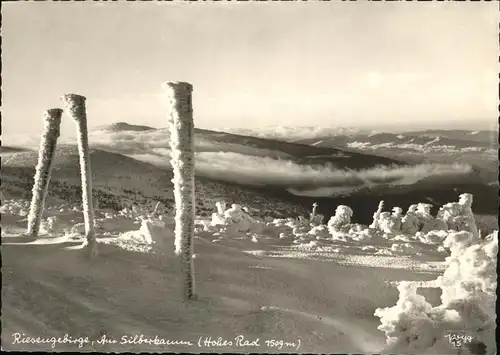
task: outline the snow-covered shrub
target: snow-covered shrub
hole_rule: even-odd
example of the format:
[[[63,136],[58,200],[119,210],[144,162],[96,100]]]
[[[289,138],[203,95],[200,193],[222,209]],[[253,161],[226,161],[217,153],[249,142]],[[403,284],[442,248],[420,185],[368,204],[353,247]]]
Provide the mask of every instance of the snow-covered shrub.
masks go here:
[[[383,236],[385,238],[392,238],[396,235],[401,233],[403,215],[402,214],[402,209],[398,207],[394,207],[391,212],[383,212],[384,201],[380,201],[377,211],[373,214],[373,220],[369,227],[370,231],[363,231],[363,239],[377,235]],[[359,235],[358,235],[356,239],[359,239]]]
[[[260,221],[251,217],[245,210],[245,208],[238,204],[232,204],[230,208],[226,209],[226,202],[216,202],[217,212],[213,213],[211,220],[205,227],[205,231],[216,231],[221,232],[226,235],[237,235],[241,233],[250,234],[262,234],[266,226]],[[268,222],[268,226],[272,224]],[[279,233],[275,234],[279,236]]]
[[[165,222],[158,220],[148,218],[143,220],[139,232],[144,236],[146,243],[153,245],[153,249],[156,253],[160,253],[163,255],[174,255],[174,236],[173,231],[168,228]]]
[[[458,202],[448,203],[441,207],[437,214],[436,219],[444,222],[449,230],[461,231],[462,230],[471,232],[475,235],[479,235],[479,233],[471,206],[473,201],[473,197],[470,193],[465,193],[460,195]]]
[[[175,221],[175,253],[180,256],[183,281],[183,295],[186,300],[195,298],[194,285],[193,244],[195,213],[195,186],[194,134],[194,127],[192,105],[192,85],[185,82],[167,82],[165,86],[170,104],[170,111],[168,123],[170,134],[171,163],[174,174],[173,181],[176,210]]]
[[[75,120],[77,128],[77,140],[80,162],[82,190],[82,199],[83,211],[86,233],[86,241],[90,256],[96,256],[98,251],[96,238],[94,228],[94,214],[92,198],[92,181],[91,166],[89,150],[86,105],[86,97],[74,94],[65,94],[61,99],[69,115]]]
[[[216,201],[216,206],[218,215],[223,216],[226,210],[226,202],[222,201],[218,201],[217,203]]]
[[[348,234],[352,240],[361,241],[365,241],[370,240],[376,236],[377,234],[376,230],[367,226],[362,225],[358,224],[352,224],[350,227]]]
[[[447,224],[442,217],[442,214],[439,212],[442,211],[442,207],[441,207],[433,221],[433,224],[431,229],[434,231],[446,231],[448,230],[448,226]]]
[[[441,245],[448,235],[448,231],[435,229],[425,233],[420,232],[416,235],[419,241],[426,244],[432,244]]]
[[[57,217],[53,216],[51,216],[42,221],[40,225],[40,234],[50,234],[56,231],[55,230],[55,229],[57,221]]]
[[[320,214],[316,214],[313,220],[312,219],[312,224],[318,226],[323,224],[324,220],[324,215]]]
[[[403,209],[399,207],[394,207],[392,210],[392,216],[396,218],[402,219],[403,215]]]
[[[159,256],[163,260],[175,256],[174,247],[174,237],[173,230],[167,226],[165,222],[158,219],[145,218],[141,222],[141,227],[137,230],[133,230],[121,233],[114,243],[125,249],[129,250],[147,252],[151,252],[155,255]]]
[[[432,230],[433,230],[434,224],[434,218],[431,214],[431,210],[432,204],[420,203],[417,205],[417,209],[415,213],[418,219],[419,232],[420,231],[426,233]]]
[[[387,338],[387,342],[391,348],[391,352],[408,353],[423,352],[434,345],[438,339],[443,338],[444,333],[444,329],[439,329],[443,316],[437,312],[433,312],[433,306],[422,296],[417,294],[418,285],[411,282],[400,282],[398,286],[399,298],[395,306],[390,308],[376,309],[375,315],[381,318],[381,324],[378,329],[385,332]]]
[[[279,235],[279,233],[286,233],[291,232],[291,231],[293,227],[289,224],[293,222],[293,219],[274,219],[274,220],[265,224],[266,228],[273,229],[274,233]]]
[[[394,207],[392,210],[391,218],[393,226],[393,230],[398,232],[398,234],[401,230],[402,226],[403,210],[399,207]]]
[[[341,232],[347,232],[346,228],[351,222],[351,217],[353,216],[353,212],[351,208],[344,205],[340,205],[336,207],[335,215],[330,218],[328,225],[329,230],[332,235]]]
[[[223,213],[213,213],[212,216],[210,226],[225,226],[227,222],[226,219],[226,218]]]
[[[58,108],[45,111],[44,116],[44,129],[41,138],[38,160],[32,191],[32,197],[29,215],[28,214],[27,234],[33,237],[38,235],[46,198],[50,181],[53,159],[57,144],[57,140],[60,134],[60,125],[63,110]]]
[[[441,207],[438,213],[437,218],[441,219],[447,224],[447,229],[452,230],[458,230],[458,226],[456,223],[457,218],[461,215],[461,206],[456,202],[446,204]]]
[[[461,208],[461,216],[459,217],[457,222],[459,230],[464,230],[469,231],[475,236],[479,236],[479,232],[476,223],[474,215],[472,211],[473,195],[468,193],[464,193],[459,196],[459,204]]]
[[[486,354],[494,354],[496,350],[495,337],[496,318],[495,313],[497,278],[496,269],[498,246],[498,231],[483,240],[469,231],[452,232],[448,235],[443,244],[452,254],[446,258],[446,268],[444,274],[425,287],[438,287],[442,289],[441,305],[434,307],[422,296],[417,294],[418,284],[411,282],[401,282],[398,288],[400,295],[398,302],[394,307],[380,308],[374,312],[382,320],[379,329],[385,332],[391,353],[421,352],[432,353],[450,351],[450,345],[446,335],[455,332],[462,332],[474,339],[474,343],[486,345]],[[468,353],[475,353],[471,348]]]
[[[412,235],[416,234],[419,230],[419,219],[416,213],[418,206],[414,204],[409,206],[407,213],[402,218],[401,225],[401,229],[402,233],[408,235]]]
[[[320,225],[315,226],[308,231],[308,234],[312,236],[317,240],[328,239],[331,237],[327,226],[322,224]]]
[[[399,233],[401,229],[401,219],[395,216],[389,212],[382,212],[379,216],[378,225],[379,229],[384,233],[385,237],[389,238]]]
[[[377,211],[375,212],[373,216],[373,220],[372,224],[370,224],[369,228],[377,229],[378,227],[378,222],[383,209],[384,203],[384,201],[380,201],[378,207]]]
[[[303,219],[299,219],[295,225],[293,226],[292,231],[293,235],[300,238],[305,238],[307,237],[310,230],[311,230],[311,226],[308,222]]]
[[[316,213],[318,205],[315,201],[312,206],[313,206],[312,212],[310,214],[309,219],[310,223],[317,226],[322,225],[324,220],[324,216],[321,214]]]

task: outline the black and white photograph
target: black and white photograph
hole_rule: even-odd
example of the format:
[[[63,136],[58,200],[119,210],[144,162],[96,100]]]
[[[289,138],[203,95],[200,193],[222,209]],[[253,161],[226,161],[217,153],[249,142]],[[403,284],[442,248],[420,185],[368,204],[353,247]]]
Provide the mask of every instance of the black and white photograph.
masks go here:
[[[499,191],[499,3],[494,1],[118,1],[6,1],[1,4],[1,277],[1,350],[8,351],[127,353],[233,353],[497,355],[496,324]]]

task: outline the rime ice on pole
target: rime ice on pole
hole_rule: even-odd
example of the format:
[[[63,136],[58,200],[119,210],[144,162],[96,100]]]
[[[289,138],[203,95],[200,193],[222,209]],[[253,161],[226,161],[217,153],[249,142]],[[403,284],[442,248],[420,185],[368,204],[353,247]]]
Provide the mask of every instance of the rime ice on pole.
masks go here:
[[[89,152],[88,135],[86,107],[86,97],[75,94],[67,94],[60,97],[66,108],[67,112],[75,121],[77,128],[77,140],[79,153],[82,189],[82,199],[86,239],[87,245],[91,256],[97,255],[97,245],[94,227],[94,213],[92,199],[92,180],[90,156]]]
[[[194,127],[192,105],[192,85],[185,82],[168,82],[164,85],[170,104],[170,112],[168,120],[170,135],[171,163],[174,174],[173,180],[176,209],[175,222],[175,252],[181,259],[184,299],[194,299],[194,281],[193,248],[195,213],[195,177],[194,172],[195,168],[194,151]]]
[[[32,197],[30,210],[28,218],[27,234],[33,237],[37,237],[40,229],[40,225],[50,181],[52,164],[57,144],[57,140],[60,134],[60,125],[63,110],[58,108],[46,110],[44,116],[44,130],[41,137],[39,152],[38,162],[34,179],[34,183],[32,191]]]

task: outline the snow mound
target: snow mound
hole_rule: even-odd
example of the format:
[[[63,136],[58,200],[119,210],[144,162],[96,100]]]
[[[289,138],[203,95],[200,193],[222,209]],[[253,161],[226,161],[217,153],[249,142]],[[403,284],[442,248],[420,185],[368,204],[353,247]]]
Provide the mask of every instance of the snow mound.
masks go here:
[[[217,212],[213,213],[210,222],[200,222],[205,232],[217,233],[222,236],[239,235],[246,234],[252,237],[257,234],[257,235],[263,232],[265,225],[264,223],[253,218],[247,213],[248,209],[237,204],[232,204],[230,208],[226,208],[226,202],[217,202],[216,204]]]
[[[174,234],[171,228],[169,228],[164,221],[152,219],[143,219],[140,228],[137,230],[133,230],[122,233],[116,238],[111,238],[107,240],[108,243],[117,245],[123,248],[131,251],[150,252],[168,257],[174,257]]]

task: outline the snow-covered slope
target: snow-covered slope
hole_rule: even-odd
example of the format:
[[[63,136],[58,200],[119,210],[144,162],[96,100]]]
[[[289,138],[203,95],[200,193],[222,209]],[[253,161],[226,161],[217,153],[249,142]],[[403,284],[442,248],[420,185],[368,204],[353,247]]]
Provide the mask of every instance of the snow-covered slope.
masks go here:
[[[90,152],[92,171],[94,199],[97,207],[118,209],[135,204],[150,206],[159,201],[168,209],[173,208],[173,185],[171,181],[173,175],[171,169],[166,169],[119,154],[93,148]],[[304,213],[304,209],[299,205],[287,202],[277,198],[272,198],[256,191],[243,187],[220,182],[199,176],[196,180],[197,202],[197,213],[206,215],[216,201],[223,200],[235,200],[242,201],[249,206],[270,206],[265,210],[276,216],[295,215]],[[77,202],[81,195],[80,176],[78,151],[76,146],[60,145],[56,151],[49,191],[49,198],[56,202],[68,201]],[[2,181],[2,193],[6,196],[29,198],[33,181],[34,171],[37,161],[37,152],[29,151],[9,155],[3,158],[1,171]]]
[[[497,236],[484,240],[463,237],[469,232],[446,230],[459,222],[464,230],[471,226],[470,197],[443,207],[444,214],[427,217],[424,204],[416,208],[417,234],[409,235],[386,221],[402,218],[404,225],[413,212],[377,215],[377,228],[350,223],[351,210],[346,206],[339,206],[337,215],[326,224],[316,215],[311,215],[312,222],[304,218],[262,220],[253,216],[254,211],[237,205],[218,204],[210,218],[199,217],[196,222],[195,267],[199,299],[189,303],[182,303],[179,267],[173,251],[172,217],[151,211],[125,210],[119,213],[103,210],[96,212],[100,256],[90,262],[78,248],[83,240],[80,209],[65,205],[52,205],[48,207],[40,239],[27,242],[22,236],[28,204],[19,200],[4,200],[2,206],[2,347],[7,350],[78,351],[164,351],[197,353],[201,352],[380,353],[387,348],[386,335],[393,318],[377,309],[399,305],[397,284],[431,285],[446,268],[445,276],[449,281],[452,261],[444,262],[451,248],[453,258],[458,257],[472,265],[463,250],[474,245],[486,247],[498,245]],[[408,312],[406,317],[422,340],[406,343],[390,344],[392,352],[403,353],[413,349],[413,353],[472,354],[465,345],[455,349],[443,335],[439,340],[439,348],[427,348],[425,341],[428,327]],[[422,291],[426,302],[439,305],[441,295],[431,286]],[[488,354],[493,354],[494,344],[491,339],[474,333],[474,338],[486,343]],[[480,324],[481,320],[470,313],[470,321]],[[476,279],[490,280],[476,273]],[[31,344],[28,337],[40,339]],[[440,217],[445,224],[435,224]]]

